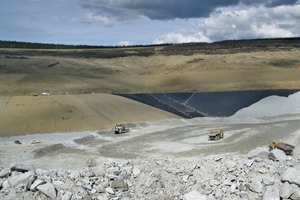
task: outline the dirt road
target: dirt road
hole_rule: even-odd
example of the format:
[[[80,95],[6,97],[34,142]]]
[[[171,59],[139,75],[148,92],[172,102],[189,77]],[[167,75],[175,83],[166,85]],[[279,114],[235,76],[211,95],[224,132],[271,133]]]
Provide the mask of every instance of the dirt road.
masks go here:
[[[22,136],[3,138],[0,143],[0,163],[5,164],[9,164],[15,162],[22,162],[34,164],[36,167],[48,169],[56,168],[73,169],[89,166],[96,165],[110,159],[133,159],[137,158],[158,159],[192,159],[211,155],[232,154],[244,154],[253,149],[260,146],[268,146],[269,142],[275,139],[282,139],[287,142],[296,146],[293,157],[300,157],[300,149],[298,148],[300,143],[300,115],[292,115],[281,118],[271,118],[258,121],[248,122],[230,119],[231,118],[217,119],[202,118],[187,120],[178,119],[136,124],[128,124],[131,130],[130,133],[115,135],[111,129],[97,132],[60,133]],[[218,141],[208,141],[208,133],[217,128],[222,128],[225,134],[225,138]],[[17,139],[23,144],[13,144]]]

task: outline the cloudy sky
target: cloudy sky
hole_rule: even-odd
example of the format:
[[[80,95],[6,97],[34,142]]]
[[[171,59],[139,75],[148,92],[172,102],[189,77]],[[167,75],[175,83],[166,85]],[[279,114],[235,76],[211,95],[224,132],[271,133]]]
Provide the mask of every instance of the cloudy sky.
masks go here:
[[[300,37],[300,0],[1,0],[0,5],[0,40],[8,40],[50,43],[73,44],[102,45],[123,45],[169,43],[196,42],[210,42],[231,39],[240,39],[286,37]]]

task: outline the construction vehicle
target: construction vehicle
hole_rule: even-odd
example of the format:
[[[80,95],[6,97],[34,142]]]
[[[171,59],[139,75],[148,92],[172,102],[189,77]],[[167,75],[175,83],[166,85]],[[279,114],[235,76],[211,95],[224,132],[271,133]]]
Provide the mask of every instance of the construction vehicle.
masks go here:
[[[295,146],[291,145],[286,143],[281,140],[273,140],[269,145],[269,149],[270,151],[276,148],[280,150],[285,151],[283,152],[287,155],[291,155],[292,154],[294,149],[295,149]]]
[[[213,131],[208,134],[209,140],[218,140],[222,138],[224,138],[224,134],[223,130],[219,129],[217,129]]]
[[[114,129],[115,134],[129,133],[128,132],[130,131],[128,127],[127,129],[125,126],[125,124],[117,124]]]

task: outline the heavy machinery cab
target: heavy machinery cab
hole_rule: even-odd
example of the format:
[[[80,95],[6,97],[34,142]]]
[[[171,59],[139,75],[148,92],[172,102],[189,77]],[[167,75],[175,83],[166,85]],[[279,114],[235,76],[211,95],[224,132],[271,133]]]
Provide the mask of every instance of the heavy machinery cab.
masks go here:
[[[114,129],[115,134],[119,134],[126,133],[130,131],[129,129],[125,127],[125,124],[117,124]]]
[[[209,140],[218,140],[222,138],[224,138],[224,134],[223,130],[219,129],[217,129],[213,131],[208,134]]]
[[[291,155],[292,154],[294,149],[295,149],[295,146],[288,144],[280,140],[273,140],[269,145],[269,149],[270,151],[276,148],[281,150],[285,152],[284,153],[287,155]]]

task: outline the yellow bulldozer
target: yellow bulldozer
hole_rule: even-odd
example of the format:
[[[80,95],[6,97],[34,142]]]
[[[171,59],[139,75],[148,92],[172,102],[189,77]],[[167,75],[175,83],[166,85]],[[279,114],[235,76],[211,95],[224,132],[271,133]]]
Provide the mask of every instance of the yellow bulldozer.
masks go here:
[[[286,143],[281,140],[273,140],[269,145],[269,149],[270,151],[276,148],[281,150],[285,152],[284,153],[287,155],[291,155],[292,154],[294,149],[295,149],[295,146],[291,145]]]

